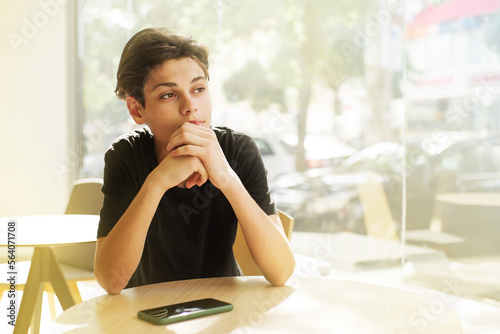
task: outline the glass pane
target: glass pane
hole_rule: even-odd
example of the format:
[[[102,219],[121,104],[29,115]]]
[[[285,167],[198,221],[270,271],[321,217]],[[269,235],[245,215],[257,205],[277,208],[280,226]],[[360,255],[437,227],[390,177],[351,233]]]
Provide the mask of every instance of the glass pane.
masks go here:
[[[500,283],[496,278],[500,272],[500,256],[498,217],[500,213],[499,124],[500,45],[498,40],[499,8],[498,2],[492,1],[469,2],[466,11],[459,1],[441,1],[433,4],[426,1],[411,1],[406,24],[407,84],[406,97],[408,109],[408,153],[417,152],[426,162],[416,167],[408,160],[409,169],[418,173],[423,166],[427,177],[418,176],[415,180],[410,173],[407,179],[407,245],[427,246],[432,252],[425,257],[414,253],[411,247],[407,248],[407,281],[496,305],[500,304]],[[454,281],[453,290],[446,286]]]

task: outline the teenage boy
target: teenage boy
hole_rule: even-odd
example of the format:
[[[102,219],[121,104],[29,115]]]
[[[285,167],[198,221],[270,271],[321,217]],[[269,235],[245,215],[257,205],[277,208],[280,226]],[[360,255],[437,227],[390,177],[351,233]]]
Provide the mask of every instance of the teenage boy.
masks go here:
[[[101,210],[95,261],[95,276],[102,287],[110,294],[119,294],[123,288],[168,281],[208,277],[233,276],[241,274],[232,252],[238,221],[254,260],[270,283],[279,286],[285,284],[295,268],[294,257],[269,192],[264,165],[256,145],[248,136],[224,127],[211,127],[211,100],[208,87],[208,49],[191,38],[159,28],[149,28],[141,31],[131,38],[123,50],[117,74],[116,95],[126,102],[130,115],[137,124],[147,126],[117,139],[106,152],[103,190],[104,202]]]

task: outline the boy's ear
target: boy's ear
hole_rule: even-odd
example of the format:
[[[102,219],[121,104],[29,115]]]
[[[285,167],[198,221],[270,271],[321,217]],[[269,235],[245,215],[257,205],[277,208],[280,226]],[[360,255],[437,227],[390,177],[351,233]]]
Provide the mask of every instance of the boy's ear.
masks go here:
[[[134,121],[139,125],[141,125],[145,123],[145,121],[142,115],[142,107],[141,105],[135,98],[131,96],[127,96],[126,99],[126,104],[130,114]]]

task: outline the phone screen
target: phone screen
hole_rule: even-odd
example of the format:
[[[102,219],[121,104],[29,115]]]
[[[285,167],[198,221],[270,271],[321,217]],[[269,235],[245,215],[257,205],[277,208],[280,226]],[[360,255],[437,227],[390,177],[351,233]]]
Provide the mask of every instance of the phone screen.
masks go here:
[[[231,311],[233,308],[233,304],[210,298],[202,299],[175,304],[139,311],[137,315],[141,319],[151,322],[155,324],[162,325],[201,317],[219,313]]]

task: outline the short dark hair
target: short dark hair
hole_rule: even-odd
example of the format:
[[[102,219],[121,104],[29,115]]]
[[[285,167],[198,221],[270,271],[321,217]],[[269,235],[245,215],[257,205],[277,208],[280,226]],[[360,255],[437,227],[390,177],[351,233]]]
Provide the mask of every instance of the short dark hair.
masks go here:
[[[187,57],[196,61],[203,70],[207,79],[209,78],[208,71],[208,48],[204,45],[199,43],[191,37],[173,32],[164,28],[147,28],[137,33],[128,41],[123,50],[120,61],[117,73],[117,83],[115,92],[118,97],[123,100],[128,96],[133,96],[145,108],[144,86],[149,76],[150,72],[168,60],[183,58]]]

